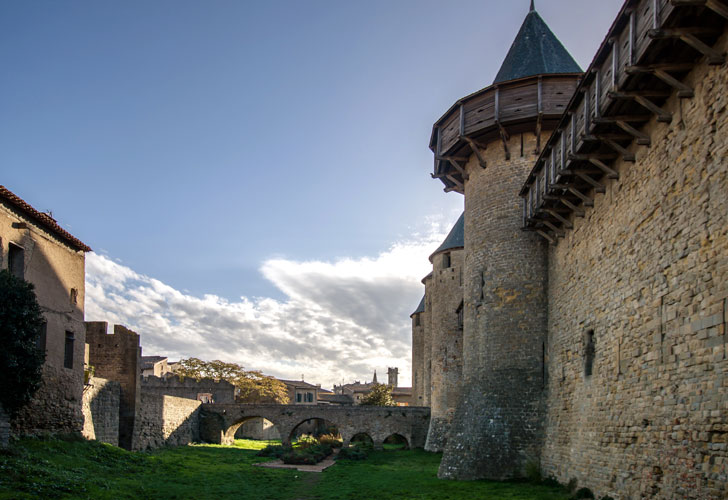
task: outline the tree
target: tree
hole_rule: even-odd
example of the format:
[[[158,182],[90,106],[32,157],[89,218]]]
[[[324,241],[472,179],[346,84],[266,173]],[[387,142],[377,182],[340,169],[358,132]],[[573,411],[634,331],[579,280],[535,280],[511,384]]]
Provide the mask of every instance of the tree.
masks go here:
[[[218,360],[206,361],[195,358],[187,358],[180,361],[175,373],[182,377],[190,377],[199,380],[203,378],[209,378],[228,381],[238,389],[236,396],[238,400],[249,403],[273,402],[287,405],[289,401],[287,389],[284,383],[272,377],[264,375],[259,371],[246,371],[242,366],[235,363],[229,363]]]
[[[397,406],[392,396],[392,386],[385,384],[375,384],[367,395],[360,402],[361,405],[379,406]]]
[[[11,417],[30,400],[42,383],[42,368],[45,358],[45,351],[38,348],[37,342],[45,321],[35,295],[33,285],[15,276],[6,270],[0,270],[0,346],[0,388],[0,404]]]

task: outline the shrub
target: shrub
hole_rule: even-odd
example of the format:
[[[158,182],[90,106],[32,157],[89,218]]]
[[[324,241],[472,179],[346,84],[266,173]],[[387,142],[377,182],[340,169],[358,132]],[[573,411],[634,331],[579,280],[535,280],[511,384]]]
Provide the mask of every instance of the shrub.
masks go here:
[[[256,453],[256,456],[280,458],[285,454],[293,450],[291,447],[279,445],[269,445]]]
[[[327,444],[316,444],[304,447],[295,448],[282,455],[283,462],[287,464],[312,465],[317,463],[330,455],[333,451],[331,446]]]
[[[341,459],[358,460],[363,460],[367,458],[368,454],[364,446],[354,446],[346,448],[342,448],[336,458],[337,460]]]
[[[542,481],[542,477],[540,468],[540,464],[538,460],[530,459],[532,460],[527,461],[525,467],[525,474],[528,481],[534,484],[540,484]]]
[[[329,433],[331,434],[326,434],[319,436],[318,441],[322,444],[327,444],[335,448],[341,448],[343,445],[343,441],[341,435],[337,434]]]
[[[0,354],[0,403],[11,417],[29,401],[41,384],[42,376],[42,367],[45,357],[45,351],[36,345],[45,321],[35,295],[33,285],[13,275],[6,270],[0,270],[0,343],[2,347]]]
[[[320,443],[314,436],[306,434],[302,434],[297,440],[295,444],[295,448],[308,448],[316,445]]]

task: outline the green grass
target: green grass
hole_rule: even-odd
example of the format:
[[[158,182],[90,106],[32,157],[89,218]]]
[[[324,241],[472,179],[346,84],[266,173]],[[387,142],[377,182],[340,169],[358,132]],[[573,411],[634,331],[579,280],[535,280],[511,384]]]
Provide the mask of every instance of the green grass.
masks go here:
[[[216,499],[232,498],[269,500],[402,499],[498,499],[564,500],[569,497],[562,490],[524,483],[474,482],[443,481],[435,478],[440,455],[417,450],[371,452],[368,459],[363,461],[343,460],[322,473],[305,473],[292,470],[251,467],[253,463],[269,460],[255,455],[258,450],[276,441],[236,440],[234,448],[211,445],[195,445],[158,450],[148,453],[133,453],[105,444],[75,440],[43,439],[24,439],[15,443],[10,450],[0,451],[0,499],[72,498],[77,499]]]

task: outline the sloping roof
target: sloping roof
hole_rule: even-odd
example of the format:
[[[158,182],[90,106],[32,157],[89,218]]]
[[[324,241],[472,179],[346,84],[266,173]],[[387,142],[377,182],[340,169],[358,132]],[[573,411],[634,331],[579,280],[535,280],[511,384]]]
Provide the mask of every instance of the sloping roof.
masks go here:
[[[410,316],[412,316],[415,314],[421,313],[425,311],[425,297],[424,294],[419,304],[416,309]]]
[[[307,388],[318,389],[319,387],[315,385],[308,383],[304,381],[295,381],[291,380],[277,379],[281,382],[282,382],[287,385],[293,386],[296,388]]]
[[[353,400],[350,396],[346,395],[332,394],[319,394],[318,399],[320,401],[324,401],[332,403],[341,404],[353,404]]]
[[[93,251],[89,247],[62,228],[58,224],[50,215],[40,212],[34,208],[29,204],[6,188],[0,184],[0,201],[3,201],[17,210],[43,228],[56,236],[74,249],[86,252]]]
[[[464,247],[464,211],[456,222],[448,235],[443,242],[430,256],[430,260],[432,261],[433,256],[440,252],[456,248],[460,248]]]
[[[493,84],[541,74],[568,73],[578,73],[582,71],[580,67],[532,6],[494,80]]]

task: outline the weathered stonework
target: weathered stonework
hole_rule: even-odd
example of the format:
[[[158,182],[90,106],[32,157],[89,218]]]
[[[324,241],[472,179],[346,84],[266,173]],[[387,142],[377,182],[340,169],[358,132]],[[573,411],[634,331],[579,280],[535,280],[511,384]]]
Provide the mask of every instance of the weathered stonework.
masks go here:
[[[635,163],[617,163],[620,179],[607,181],[605,194],[593,193],[594,205],[549,252],[549,378],[545,444],[541,456],[544,472],[566,482],[573,477],[599,494],[622,498],[677,498],[716,499],[728,496],[728,400],[726,312],[728,293],[728,75],[725,67],[700,64],[684,81],[695,90],[695,98],[679,100],[674,94],[663,108],[674,113],[672,123],[650,122],[643,130],[652,138],[652,147],[631,146],[638,159]],[[585,375],[585,334],[594,331],[593,375]],[[728,51],[727,37],[716,48]]]
[[[424,349],[425,334],[424,329],[424,303],[422,312],[416,312],[411,315],[412,325],[412,373],[413,395],[413,404],[417,406],[424,406],[424,372],[425,368]]]
[[[140,400],[141,404],[137,417],[133,450],[141,450],[152,449],[167,446],[180,446],[199,440],[199,410],[202,402],[196,400],[149,393],[142,393]]]
[[[445,250],[432,256],[433,270],[431,282],[431,347],[430,400],[431,416],[425,450],[438,452],[443,450],[452,419],[461,392],[462,362],[462,325],[459,321],[458,311],[463,302],[463,266],[464,252],[462,248]]]
[[[113,334],[107,334],[107,322],[86,322],[86,336],[89,347],[89,365],[94,367],[96,376],[120,383],[119,436],[119,446],[128,449],[134,449],[135,419],[140,405],[141,389],[140,342],[138,334],[120,325],[114,325]]]
[[[422,363],[423,367],[422,386],[422,406],[430,407],[431,401],[431,382],[432,360],[432,302],[431,304],[432,296],[431,292],[432,280],[432,273],[421,280],[425,286],[425,311],[420,314],[421,318],[423,337],[423,358]]]
[[[84,425],[82,433],[84,437],[118,446],[119,440],[119,417],[120,395],[120,383],[96,377],[91,377],[84,389],[83,398],[83,405]]]
[[[182,379],[175,375],[169,375],[165,377],[146,376],[141,378],[141,390],[143,394],[148,394],[167,395],[182,398],[197,400],[200,394],[211,394],[214,402],[223,404],[235,402],[235,385],[223,380],[217,381],[210,379],[203,379],[199,380],[189,377]]]
[[[511,151],[524,151],[524,156],[515,154],[508,160],[500,143],[492,143],[483,153],[489,167],[484,170],[473,156],[466,167],[469,178],[465,185],[465,224],[463,378],[462,398],[455,414],[439,472],[440,477],[466,479],[483,477],[504,478],[520,475],[528,457],[537,457],[540,451],[540,432],[543,415],[543,378],[542,355],[546,332],[546,243],[537,235],[521,231],[521,208],[517,194],[535,160],[536,137],[527,133],[512,137],[508,144]],[[549,136],[544,132],[542,142]]]

